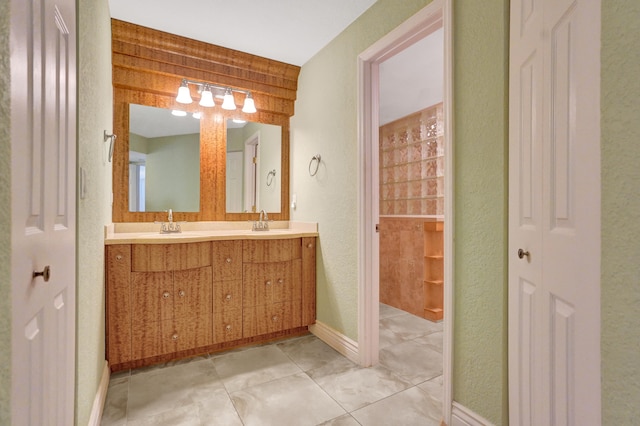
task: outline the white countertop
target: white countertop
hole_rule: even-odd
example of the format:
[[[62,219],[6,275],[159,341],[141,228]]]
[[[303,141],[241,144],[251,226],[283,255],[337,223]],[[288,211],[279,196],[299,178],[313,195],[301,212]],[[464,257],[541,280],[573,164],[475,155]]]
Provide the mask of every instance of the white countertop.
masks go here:
[[[181,243],[221,240],[256,239],[279,239],[309,237],[318,237],[317,223],[305,222],[269,221],[269,231],[251,231],[252,222],[244,221],[240,222],[189,222],[181,223],[182,233],[171,233],[163,234],[159,232],[160,224],[150,223],[116,223],[105,226],[105,245],[120,244],[156,244]]]

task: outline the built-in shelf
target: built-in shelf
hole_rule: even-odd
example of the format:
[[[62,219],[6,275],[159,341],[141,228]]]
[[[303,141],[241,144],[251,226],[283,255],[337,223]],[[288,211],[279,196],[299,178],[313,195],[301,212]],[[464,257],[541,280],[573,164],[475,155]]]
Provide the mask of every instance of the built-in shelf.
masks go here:
[[[424,317],[435,322],[443,319],[443,293],[444,277],[443,266],[444,262],[443,249],[443,235],[444,223],[441,221],[425,222],[423,226],[424,232],[424,282]]]

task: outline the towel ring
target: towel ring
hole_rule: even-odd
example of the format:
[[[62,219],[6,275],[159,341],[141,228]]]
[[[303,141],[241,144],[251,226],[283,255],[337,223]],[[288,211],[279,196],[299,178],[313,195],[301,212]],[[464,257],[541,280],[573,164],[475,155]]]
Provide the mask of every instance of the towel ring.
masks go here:
[[[276,174],[276,170],[274,169],[270,171],[269,172],[267,176],[267,186],[271,186],[271,185]]]
[[[320,154],[316,154],[311,159],[308,167],[310,176],[314,176],[317,174],[319,167],[321,159],[321,155]],[[312,172],[312,166],[314,162],[315,161],[316,161],[315,168]]]

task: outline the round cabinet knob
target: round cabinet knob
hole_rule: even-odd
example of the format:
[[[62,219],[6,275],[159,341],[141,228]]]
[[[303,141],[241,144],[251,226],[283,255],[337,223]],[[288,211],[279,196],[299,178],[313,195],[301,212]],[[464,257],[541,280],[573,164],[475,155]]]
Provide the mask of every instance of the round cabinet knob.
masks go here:
[[[226,331],[230,331],[232,328],[232,326],[230,325],[226,325],[225,329]]]
[[[44,281],[47,282],[49,281],[51,275],[50,266],[46,265],[42,271],[33,271],[32,276],[32,278],[43,277]]]
[[[185,292],[184,290],[180,290],[179,293],[179,295],[180,297],[184,297],[186,293]]]
[[[274,322],[278,321],[278,317],[279,316],[275,315],[272,317],[272,321]]]
[[[268,280],[264,283],[268,286],[269,286],[273,283],[269,280]]]
[[[170,297],[170,293],[167,291],[165,291],[162,296],[166,299]]]
[[[523,259],[525,257],[529,258],[530,254],[529,251],[526,251],[522,249],[519,249],[517,253],[519,258],[519,259]]]
[[[279,279],[278,280],[278,284],[283,284],[283,279],[281,278]]]
[[[225,297],[226,300],[229,301],[233,298],[232,297],[231,294],[227,294]]]
[[[229,263],[233,262],[232,261],[232,259],[230,258],[226,258],[226,262]]]
[[[307,248],[312,248],[313,246],[313,244],[312,243],[308,243],[307,246]]]
[[[116,254],[116,260],[120,261],[121,259],[122,261],[123,256],[118,254],[117,256]]]
[[[172,340],[177,340],[178,338],[178,334],[176,333],[172,335]]]

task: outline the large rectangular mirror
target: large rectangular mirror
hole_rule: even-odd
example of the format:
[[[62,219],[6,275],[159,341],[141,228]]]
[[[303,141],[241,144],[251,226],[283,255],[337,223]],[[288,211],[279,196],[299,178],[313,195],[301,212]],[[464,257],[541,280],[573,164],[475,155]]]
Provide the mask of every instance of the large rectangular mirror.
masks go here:
[[[134,104],[130,104],[129,149],[129,212],[153,212],[173,210],[183,212],[198,212],[200,208],[200,119],[199,115],[172,112],[172,110]]]
[[[243,213],[257,212],[264,210],[270,213],[279,213],[281,209],[281,189],[282,161],[281,157],[282,137],[282,127],[277,125],[251,122],[241,120],[227,119],[226,154],[226,213]]]

